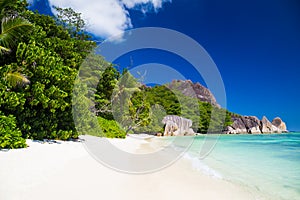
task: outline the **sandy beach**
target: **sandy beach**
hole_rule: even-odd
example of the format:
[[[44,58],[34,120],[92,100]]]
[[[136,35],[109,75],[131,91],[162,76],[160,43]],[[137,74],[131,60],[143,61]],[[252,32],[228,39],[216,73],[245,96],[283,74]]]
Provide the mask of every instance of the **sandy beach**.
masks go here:
[[[95,160],[86,150],[81,142],[66,142],[58,141],[54,143],[44,143],[27,140],[28,148],[5,151],[0,151],[0,200],[63,200],[70,199],[74,200],[93,199],[123,199],[127,200],[140,199],[172,199],[176,199],[180,200],[184,199],[227,200],[248,200],[255,199],[252,194],[244,188],[223,180],[205,174],[193,168],[190,162],[186,159],[182,158],[169,167],[154,173],[139,175],[135,175],[118,172],[104,166]],[[109,139],[110,142],[123,150],[133,153],[147,153],[155,150],[152,144],[153,139],[147,140],[128,137],[125,139]]]

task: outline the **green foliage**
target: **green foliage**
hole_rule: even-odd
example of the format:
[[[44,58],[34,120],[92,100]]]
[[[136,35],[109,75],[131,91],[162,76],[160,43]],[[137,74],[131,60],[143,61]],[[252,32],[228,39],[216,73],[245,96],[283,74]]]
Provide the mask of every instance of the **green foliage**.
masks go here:
[[[17,15],[18,14],[11,11],[11,7],[15,1],[9,0],[1,0],[0,3],[0,19],[1,23],[0,30],[0,55],[3,56],[3,54],[11,52],[11,49],[16,47],[17,46],[17,42],[22,38],[24,34],[28,34],[29,32],[32,28],[32,24],[27,20],[22,17]]]
[[[118,123],[120,123],[123,128],[127,131],[131,130],[134,123],[135,119],[134,117],[130,115],[130,109],[129,107],[131,103],[131,97],[135,92],[139,91],[140,84],[130,73],[126,71],[127,72],[123,72],[115,87],[111,97],[112,111],[114,118]]]
[[[215,107],[206,102],[202,102],[194,98],[185,96],[181,92],[174,90],[172,91],[165,86],[157,86],[153,87],[141,87],[141,90],[133,94],[129,102],[130,107],[130,115],[132,120],[133,118],[135,127],[133,127],[134,132],[140,132],[155,133],[164,131],[161,122],[163,117],[167,115],[178,115],[192,120],[193,124],[192,128],[197,132],[201,133],[214,132],[218,132],[222,131],[224,127],[232,124],[231,118],[232,114],[224,109]]]
[[[102,56],[91,53],[97,43],[88,40],[89,36],[85,34],[84,29],[85,24],[80,15],[71,9],[56,8],[58,12],[57,19],[27,10],[27,1],[17,0],[0,0],[0,16],[2,24],[0,32],[0,52],[11,50],[10,54],[3,54],[0,58],[0,148],[13,148],[26,147],[24,138],[41,139],[59,139],[66,140],[70,138],[77,138],[79,134],[88,134],[109,137],[125,138],[127,132],[141,132],[154,133],[163,131],[162,118],[167,115],[178,115],[190,119],[194,122],[193,129],[199,132],[216,131],[227,125],[231,124],[231,118],[233,114],[225,110],[213,107],[211,105],[183,95],[177,91],[171,91],[165,86],[156,86],[152,88],[143,86],[126,70],[121,75],[112,64],[107,62]],[[81,70],[78,78],[78,71],[83,68],[86,70]],[[99,132],[99,125],[102,131]]]
[[[82,134],[97,135],[98,133],[98,121],[96,117],[92,111],[90,109],[93,105],[93,103],[89,97],[88,99],[88,88],[86,83],[80,82],[78,78],[75,82],[75,87],[74,85],[72,104],[73,117],[76,128],[78,134]]]
[[[31,84],[23,90],[26,100],[24,111],[18,113],[18,122],[27,129],[22,129],[23,133],[30,138],[41,139],[47,137],[53,139],[63,139],[58,136],[63,135],[63,138],[66,138],[65,134],[58,134],[58,131],[67,131],[74,130],[72,121],[71,106],[71,100],[70,96],[73,88],[73,82],[76,76],[76,70],[64,65],[61,58],[53,52],[39,46],[34,42],[28,44],[20,43],[17,53],[17,60],[21,61],[23,69],[23,73],[29,77]],[[77,137],[75,133],[74,134],[70,133],[69,137]]]
[[[4,149],[6,148],[10,149],[15,148],[23,148],[27,146],[24,138],[22,138],[22,134],[20,130],[17,127],[15,117],[11,115],[7,116],[0,112],[0,149]]]
[[[57,18],[58,24],[60,24],[66,28],[68,30],[72,37],[75,37],[79,39],[84,39],[88,38],[87,35],[84,34],[85,22],[81,17],[81,13],[77,13],[71,8],[64,8],[54,7],[57,13]]]
[[[107,63],[102,66],[107,66],[101,76],[97,85],[95,95],[95,107],[97,111],[97,115],[103,117],[107,119],[113,119],[112,110],[111,105],[113,92],[115,88],[117,85],[118,80],[120,76],[119,72],[110,64]]]
[[[101,133],[98,134],[98,136],[102,136],[110,138],[125,138],[126,136],[126,132],[120,127],[116,121],[112,120],[108,120],[101,117],[98,117],[99,124],[101,128]]]
[[[20,39],[23,35],[23,34],[28,33],[29,30],[31,30],[32,26],[28,21],[20,17],[14,18],[16,17],[6,17],[2,19],[0,39],[0,53],[2,54],[6,52],[10,52],[10,49],[16,47],[16,41]]]
[[[148,88],[150,87],[145,88],[145,90],[147,97],[148,102],[149,100],[150,105],[154,105],[156,104],[160,105],[166,110],[166,114],[169,115],[180,115],[181,111],[179,100],[175,94],[165,86],[155,86],[152,88]]]
[[[9,66],[0,67],[0,109],[4,114],[9,115],[11,114],[15,115],[15,111],[18,110],[20,111],[24,109],[24,105],[26,100],[24,96],[26,96],[22,93],[14,89],[10,81],[7,80],[7,74],[12,70],[11,65],[7,65]]]
[[[29,81],[26,76],[20,73],[16,72],[9,72],[9,74],[8,72],[4,78],[5,80],[9,82],[10,85],[14,88],[18,87],[19,86],[24,86],[30,83],[30,79]]]
[[[34,13],[23,8],[24,4],[10,4],[10,7],[16,7],[16,10],[23,11],[19,14],[27,22],[33,24],[33,29],[32,34],[21,34],[17,49],[12,58],[5,55],[5,58],[0,66],[0,74],[2,78],[0,81],[0,109],[6,115],[12,115],[16,116],[17,126],[22,132],[23,138],[42,139],[46,138],[53,139],[61,139],[78,138],[78,133],[75,129],[72,113],[72,105],[76,104],[78,107],[86,102],[78,101],[72,103],[72,94],[74,87],[74,82],[82,62],[95,45],[95,43],[84,39],[79,39],[72,37],[64,27],[57,25],[55,20],[52,17]],[[24,87],[16,87],[19,85]]]

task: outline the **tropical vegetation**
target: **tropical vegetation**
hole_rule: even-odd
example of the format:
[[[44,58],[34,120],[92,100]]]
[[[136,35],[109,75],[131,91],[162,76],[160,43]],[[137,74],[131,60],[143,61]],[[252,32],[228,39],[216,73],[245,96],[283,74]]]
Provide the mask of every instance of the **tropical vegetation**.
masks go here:
[[[19,148],[26,147],[26,139],[58,139],[62,140],[75,139],[81,134],[90,134],[99,136],[123,138],[129,133],[143,132],[154,133],[163,131],[162,118],[167,114],[181,115],[195,121],[193,130],[204,133],[210,130],[218,130],[225,124],[230,124],[232,114],[225,110],[214,107],[210,104],[187,97],[175,91],[171,91],[165,86],[148,87],[139,83],[126,69],[122,72],[117,71],[113,64],[108,62],[100,55],[93,53],[96,44],[84,30],[85,24],[80,15],[71,9],[56,8],[58,13],[56,18],[28,10],[26,0],[0,0],[0,16],[1,20],[0,39],[0,149],[7,148]],[[88,64],[89,70],[79,71],[80,67]],[[198,111],[189,108],[196,105]],[[211,114],[216,109],[213,121]]]

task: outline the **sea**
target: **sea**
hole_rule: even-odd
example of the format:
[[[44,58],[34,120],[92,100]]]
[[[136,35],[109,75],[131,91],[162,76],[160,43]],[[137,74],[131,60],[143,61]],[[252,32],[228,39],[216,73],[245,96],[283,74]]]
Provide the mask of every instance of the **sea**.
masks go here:
[[[219,178],[240,185],[252,193],[257,200],[300,200],[300,133],[288,133],[286,134],[265,134],[253,135],[249,134],[233,135],[203,135],[195,137],[192,143],[185,154],[185,158],[192,161],[193,167],[215,178]],[[206,153],[203,153],[203,147],[205,149]],[[208,141],[212,142],[207,146]]]

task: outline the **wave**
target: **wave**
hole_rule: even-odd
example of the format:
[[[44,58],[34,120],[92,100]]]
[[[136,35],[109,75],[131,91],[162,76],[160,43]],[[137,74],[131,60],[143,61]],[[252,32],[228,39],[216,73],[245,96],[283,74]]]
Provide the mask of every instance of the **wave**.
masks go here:
[[[185,153],[183,157],[185,159],[190,161],[192,165],[193,169],[200,171],[207,175],[214,177],[214,178],[223,179],[223,176],[218,172],[211,168],[205,164],[198,158],[194,156],[189,153]]]

